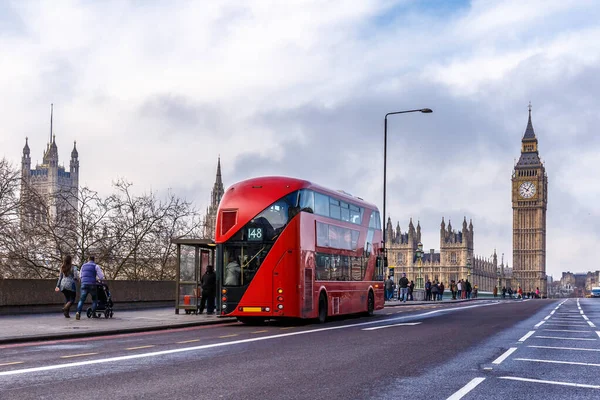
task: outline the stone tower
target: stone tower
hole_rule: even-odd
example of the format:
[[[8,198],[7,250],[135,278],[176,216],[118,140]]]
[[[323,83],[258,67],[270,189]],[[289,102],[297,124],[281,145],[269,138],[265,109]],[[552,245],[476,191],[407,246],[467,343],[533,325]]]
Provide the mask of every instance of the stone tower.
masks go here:
[[[21,198],[22,202],[21,221],[23,227],[41,222],[57,224],[68,230],[73,230],[76,223],[76,213],[78,205],[79,162],[77,149],[75,144],[71,153],[70,171],[65,170],[64,166],[59,165],[58,149],[53,129],[53,108],[51,108],[50,131],[49,141],[43,154],[42,164],[37,164],[35,169],[31,169],[31,163],[30,150],[27,137],[23,151],[21,169]]]
[[[224,187],[222,181],[220,159],[219,155],[217,167],[216,179],[211,192],[211,203],[207,210],[205,220],[205,237],[214,240],[215,238],[215,229],[217,213],[220,201],[224,193]]]
[[[548,180],[544,165],[540,159],[538,151],[538,142],[532,124],[530,103],[528,123],[522,140],[521,155],[514,168],[512,179],[513,237],[513,289],[520,285],[524,292],[533,291],[539,288],[542,295],[547,295],[546,260],[546,215],[548,196]]]

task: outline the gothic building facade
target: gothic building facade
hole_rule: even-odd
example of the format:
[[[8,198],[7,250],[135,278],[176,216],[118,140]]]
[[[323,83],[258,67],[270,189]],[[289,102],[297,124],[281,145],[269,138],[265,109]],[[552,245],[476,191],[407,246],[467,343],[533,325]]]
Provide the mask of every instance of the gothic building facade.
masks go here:
[[[211,202],[206,212],[205,219],[205,229],[204,236],[205,238],[215,240],[215,229],[217,213],[219,204],[224,193],[224,188],[222,180],[220,158],[219,156],[217,167],[216,177],[211,194]]]
[[[52,113],[51,116],[51,128],[50,139],[43,154],[42,163],[37,165],[32,170],[31,156],[27,138],[23,150],[21,168],[21,202],[23,206],[21,210],[21,223],[23,227],[42,222],[57,224],[61,224],[66,227],[74,227],[76,223],[76,212],[78,205],[79,175],[79,164],[78,153],[75,142],[71,152],[70,169],[66,170],[64,166],[59,164],[58,149],[55,136],[52,132]]]
[[[512,178],[513,239],[513,287],[520,287],[525,291],[535,291],[538,287],[543,296],[547,295],[546,258],[546,214],[548,198],[548,178],[546,174],[545,167],[539,156],[537,139],[532,125],[530,104],[528,123],[522,139],[520,158],[514,167]]]
[[[388,256],[389,274],[394,270],[394,276],[405,272],[408,279],[417,283],[419,275],[426,280],[442,282],[448,287],[448,283],[453,280],[467,279],[481,291],[492,291],[501,278],[498,273],[504,269],[504,264],[499,265],[495,249],[490,259],[474,255],[474,231],[472,221],[467,225],[466,217],[464,218],[461,231],[454,231],[449,220],[447,227],[443,217],[440,228],[440,252],[436,253],[434,249],[426,252],[419,259],[417,250],[421,241],[421,227],[418,221],[416,229],[411,218],[407,232],[403,233],[398,222],[395,231],[389,217],[386,226],[386,247]]]

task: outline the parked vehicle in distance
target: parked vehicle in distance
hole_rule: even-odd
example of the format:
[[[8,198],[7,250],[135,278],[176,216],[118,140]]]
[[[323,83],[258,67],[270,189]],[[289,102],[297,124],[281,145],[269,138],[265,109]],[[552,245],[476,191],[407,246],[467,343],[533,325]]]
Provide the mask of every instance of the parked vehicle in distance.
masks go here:
[[[317,318],[323,323],[328,316],[358,313],[371,314],[384,306],[383,267],[384,262],[380,250],[382,239],[382,224],[377,207],[347,193],[328,189],[304,180],[284,177],[261,177],[238,182],[226,190],[220,203],[216,221],[217,269],[219,276],[219,304],[221,316],[233,316],[243,323],[253,324],[279,318]]]
[[[600,298],[600,287],[592,287],[591,293],[591,297],[597,298],[596,297]]]

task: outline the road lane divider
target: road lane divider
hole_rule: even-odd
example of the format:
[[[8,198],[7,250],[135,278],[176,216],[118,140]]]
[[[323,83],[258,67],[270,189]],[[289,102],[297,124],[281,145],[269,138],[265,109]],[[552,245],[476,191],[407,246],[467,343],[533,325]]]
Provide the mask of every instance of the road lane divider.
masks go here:
[[[238,334],[228,334],[230,335],[224,335],[218,337],[220,338],[226,338],[238,336]]]
[[[352,324],[341,325],[277,334],[266,336],[262,336],[217,343],[157,351],[104,358],[36,367],[19,369],[0,372],[0,377],[40,372],[61,369],[85,366],[118,362],[128,360],[162,356],[167,355],[186,352],[190,352],[249,343],[277,339],[294,336],[317,333],[336,330],[347,329],[378,324],[383,322],[400,321],[410,319],[416,319],[440,313],[448,313],[466,310],[472,308],[477,308],[503,304],[499,302],[491,302],[489,303],[480,304],[450,308],[445,308],[438,310],[425,312],[421,314],[395,317],[387,319],[380,319],[373,321],[369,321]]]
[[[561,332],[567,332],[584,333],[589,333],[589,331],[579,330],[558,329],[557,329],[543,329],[544,331]]]
[[[597,334],[600,338],[600,331],[596,331]]]
[[[458,391],[452,395],[446,400],[460,400],[472,390],[485,380],[485,378],[479,377],[473,379]]]
[[[0,367],[4,366],[8,366],[13,365],[23,364],[25,362],[20,361],[16,361],[14,362],[0,363]]]
[[[93,353],[86,353],[71,355],[61,356],[60,358],[66,359],[69,358],[81,357],[93,355],[97,355],[99,353],[95,352]]]
[[[251,334],[255,334],[264,333],[268,332],[268,330],[261,330],[257,331],[251,332]]]
[[[175,343],[179,344],[183,344],[197,342],[201,340],[199,339],[190,339],[192,340],[188,340],[177,342]]]
[[[538,362],[541,363],[562,364],[569,365],[590,366],[600,367],[600,364],[590,363],[577,362],[571,361],[546,360],[540,359],[516,358],[515,358],[516,361]]]
[[[545,339],[562,340],[574,340],[591,341],[595,341],[598,339],[592,338],[579,338],[561,337],[547,336],[543,336],[537,335],[539,336],[535,336],[535,338]]]
[[[499,377],[499,379],[510,380],[525,382],[535,383],[548,384],[566,386],[584,388],[596,389],[600,389],[599,385],[580,384],[576,383],[564,382],[557,381],[541,380],[528,378],[514,377]]]
[[[403,323],[388,325],[380,326],[376,327],[364,328],[361,330],[365,331],[369,331],[387,328],[393,327],[404,326],[413,326],[421,324],[423,322],[413,322],[411,323]]]
[[[494,364],[498,365],[500,364],[513,353],[517,350],[517,347],[514,347],[510,348],[504,353],[491,363]]]
[[[140,346],[128,348],[125,349],[127,350],[134,350],[150,348],[155,347],[155,345],[143,345],[145,346]]]
[[[595,328],[596,326],[593,322],[589,321],[586,322],[590,325],[588,326]]]
[[[546,322],[547,321],[542,321],[537,324],[533,326],[536,328],[538,328]]]
[[[596,352],[600,352],[600,349],[580,348],[561,347],[557,346],[548,346],[534,345],[530,345],[526,347],[528,347],[532,348],[551,349],[561,350],[574,351],[583,351]]]
[[[534,333],[535,335],[535,331],[529,331],[528,333],[523,336],[523,337],[519,339],[519,342],[523,342],[533,335]]]

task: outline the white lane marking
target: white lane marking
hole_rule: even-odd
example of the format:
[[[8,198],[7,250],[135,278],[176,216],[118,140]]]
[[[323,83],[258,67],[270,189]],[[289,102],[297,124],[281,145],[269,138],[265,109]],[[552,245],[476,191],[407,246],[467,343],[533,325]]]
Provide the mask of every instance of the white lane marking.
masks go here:
[[[564,326],[573,327],[578,327],[582,328],[587,324],[584,322],[579,323],[565,324],[560,322],[556,322],[548,321],[548,325]]]
[[[580,313],[582,315],[585,313],[581,310]]]
[[[500,364],[514,352],[518,349],[515,347],[511,347],[513,348],[510,348],[504,353],[491,363],[499,365]]]
[[[589,321],[586,322],[588,323],[590,327],[596,327],[596,326],[593,322]]]
[[[580,384],[567,382],[553,381],[533,379],[528,378],[512,377],[499,377],[499,379],[512,380],[525,382],[538,383],[557,385],[566,386],[596,389],[600,389],[600,385],[596,385]]]
[[[549,339],[566,340],[576,340],[591,341],[595,341],[598,339],[592,338],[579,338],[561,337],[545,336],[541,336],[537,335],[539,336],[535,336],[535,338]]]
[[[536,328],[537,328],[539,327],[547,321],[542,321],[537,324],[533,326]]]
[[[597,334],[600,338],[600,331],[596,331]]]
[[[557,311],[555,310],[554,310],[550,312],[550,315],[552,315]]]
[[[551,318],[551,316],[549,315],[545,317],[544,320],[547,320]]]
[[[586,319],[584,320],[589,321],[589,318],[587,316],[583,315],[583,319]]]
[[[591,366],[600,367],[600,364],[589,363],[575,362],[567,361],[547,360],[535,359],[519,358],[515,358],[515,360],[520,361],[538,362],[541,363],[562,364],[570,365]]]
[[[396,317],[382,320],[371,321],[347,325],[337,326],[301,331],[285,333],[267,336],[263,336],[218,343],[173,349],[113,357],[101,359],[97,359],[53,365],[0,372],[0,376],[7,376],[60,369],[128,360],[159,356],[178,353],[202,350],[241,344],[282,338],[306,334],[365,326],[387,322],[418,318],[434,314],[448,312],[461,311],[467,309],[502,304],[499,302],[494,302],[475,305],[441,309],[411,316]]]
[[[551,349],[563,350],[580,351],[600,352],[600,349],[579,348],[560,347],[558,346],[546,346],[530,345],[526,347],[534,348]]]
[[[446,400],[458,400],[465,396],[467,394],[482,382],[486,379],[484,378],[478,377],[480,378],[475,378],[473,379],[463,387],[452,395]]]
[[[591,331],[577,330],[559,329],[542,329],[545,331],[562,332],[569,332],[584,333],[588,333]]]
[[[415,322],[411,323],[401,323],[397,324],[380,326],[367,328],[363,328],[362,330],[365,331],[369,331],[387,328],[401,326],[412,326],[421,324],[423,322]]]
[[[524,335],[520,340],[519,338],[519,342],[524,342],[526,340],[536,332],[534,331],[529,331],[528,333]]]

